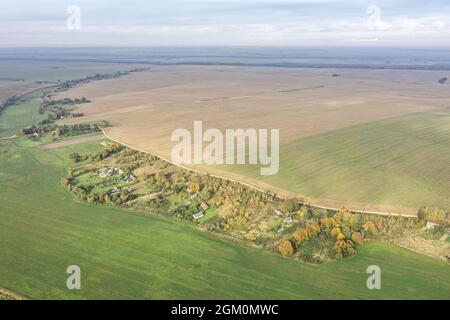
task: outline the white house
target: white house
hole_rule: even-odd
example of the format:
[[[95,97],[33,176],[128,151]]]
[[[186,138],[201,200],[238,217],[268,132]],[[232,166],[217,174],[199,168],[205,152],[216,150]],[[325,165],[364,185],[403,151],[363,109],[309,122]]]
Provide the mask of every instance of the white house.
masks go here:
[[[284,221],[285,223],[289,223],[289,224],[293,222],[293,221],[292,217],[289,216],[285,218]]]
[[[428,221],[426,225],[426,228],[431,229],[433,229],[440,226],[439,224],[431,222]]]
[[[194,220],[197,220],[203,217],[204,216],[203,212],[199,212],[193,215]]]
[[[275,210],[275,215],[281,217],[279,216],[283,216],[283,212],[282,212],[279,210]]]

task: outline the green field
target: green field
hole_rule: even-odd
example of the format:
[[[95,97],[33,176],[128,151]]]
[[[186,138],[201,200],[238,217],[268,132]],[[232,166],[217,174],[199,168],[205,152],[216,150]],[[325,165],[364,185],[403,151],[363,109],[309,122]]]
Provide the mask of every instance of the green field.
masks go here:
[[[24,80],[24,83],[29,83],[37,81],[49,81],[53,83],[44,85],[49,86],[56,85],[58,81],[63,81],[79,79],[99,73],[114,73],[118,71],[126,71],[128,66],[120,66],[104,64],[72,63],[73,64],[61,63],[62,64],[55,63],[51,64],[43,62],[29,62],[25,63],[18,61],[0,61],[0,78],[19,78]],[[26,95],[27,102],[16,106],[9,107],[1,113],[0,120],[0,138],[14,135],[19,130],[46,117],[45,115],[40,115],[38,112],[40,101],[39,96],[47,89],[40,89]]]
[[[424,205],[431,206],[438,206],[444,209],[450,209],[450,110],[413,114],[396,118],[360,125],[302,139],[280,147],[280,172],[273,176],[260,176],[259,169],[254,166],[228,166],[227,169],[267,182],[273,185],[308,197],[334,199],[349,202],[357,202],[418,208]]]
[[[122,209],[96,206],[78,202],[73,196],[59,185],[59,181],[66,173],[69,153],[75,150],[82,153],[94,150],[100,147],[98,142],[45,151],[35,148],[29,141],[16,140],[1,143],[9,152],[0,157],[0,232],[2,240],[0,246],[0,286],[32,298],[90,299],[97,298],[195,299],[232,298],[293,299],[341,298],[347,299],[367,298],[450,298],[450,265],[395,246],[371,243],[363,245],[356,257],[320,266],[315,266],[280,257],[262,249],[251,248],[213,236],[196,228],[193,224],[181,223],[173,219],[146,215]],[[67,265],[80,265],[82,272],[82,290],[73,292],[65,288]],[[375,264],[382,268],[382,290],[374,291],[366,289],[366,267]]]
[[[36,90],[29,94],[25,96],[23,103],[9,107],[1,113],[0,120],[0,137],[6,137],[11,136],[15,134],[21,129],[32,124],[35,124],[48,116],[41,114],[38,112],[41,101],[40,96],[47,89],[39,89],[41,90]]]
[[[22,79],[26,82],[43,81],[48,81],[55,82],[59,80],[62,81],[77,79],[98,73],[112,73],[121,70],[126,70],[128,66],[119,66],[112,64],[91,63],[67,62],[49,62],[13,60],[0,60],[0,78],[5,78]]]

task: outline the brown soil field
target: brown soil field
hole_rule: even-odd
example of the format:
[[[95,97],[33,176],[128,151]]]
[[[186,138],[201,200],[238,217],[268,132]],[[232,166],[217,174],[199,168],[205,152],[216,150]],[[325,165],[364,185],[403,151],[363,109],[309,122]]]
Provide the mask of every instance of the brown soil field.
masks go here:
[[[75,88],[68,92],[63,92],[58,96],[74,98],[84,96],[93,101],[76,109],[85,114],[83,121],[102,119],[110,121],[114,127],[107,130],[111,136],[142,149],[168,155],[173,144],[170,140],[170,133],[177,128],[192,128],[194,120],[202,120],[205,128],[279,128],[281,142],[285,143],[296,139],[362,123],[398,116],[404,114],[450,107],[450,95],[447,86],[438,85],[437,80],[442,73],[434,71],[344,70],[316,69],[212,67],[167,66],[163,67],[154,67],[149,71],[138,73],[122,78],[96,82]],[[336,72],[342,77],[331,77]],[[81,120],[75,119],[67,123]]]
[[[0,104],[3,103],[9,98],[16,95],[20,95],[25,93],[34,89],[37,89],[44,86],[41,84],[30,83],[18,81],[8,81],[0,80]]]

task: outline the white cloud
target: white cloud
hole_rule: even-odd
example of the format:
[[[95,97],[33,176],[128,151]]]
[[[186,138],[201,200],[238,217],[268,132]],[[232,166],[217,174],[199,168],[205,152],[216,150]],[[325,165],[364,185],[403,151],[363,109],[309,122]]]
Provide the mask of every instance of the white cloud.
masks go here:
[[[0,20],[0,46],[11,46],[104,45],[246,45],[343,45],[364,42],[383,45],[410,46],[450,45],[450,15],[450,11],[438,10],[430,13],[422,12],[419,7],[396,8],[380,6],[379,16],[375,16],[373,11],[366,12],[367,7],[361,6],[362,0],[235,0],[218,0],[150,1],[145,6],[141,0],[133,0],[129,5],[117,0],[110,1],[102,0],[91,1],[79,0],[82,10],[82,22],[80,31],[67,30],[65,6],[60,4],[50,16],[34,17],[32,10],[14,18]],[[7,7],[9,13],[14,9],[20,8],[24,10],[24,1],[17,0],[21,5],[16,7],[10,3]],[[255,4],[245,10],[238,9],[245,4]],[[43,8],[55,0],[43,0]],[[210,10],[213,4],[220,5],[220,10]],[[0,18],[2,8],[6,4],[0,4]],[[104,9],[108,2],[110,11]],[[123,7],[123,18],[120,11]]]

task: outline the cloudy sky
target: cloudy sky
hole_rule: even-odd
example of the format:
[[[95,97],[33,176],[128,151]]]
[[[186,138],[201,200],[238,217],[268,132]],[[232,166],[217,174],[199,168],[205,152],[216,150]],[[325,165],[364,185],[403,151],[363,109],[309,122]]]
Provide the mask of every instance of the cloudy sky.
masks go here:
[[[427,48],[450,47],[450,1],[444,0],[282,0],[71,0],[2,0],[0,4],[0,47],[53,46],[221,46],[225,45],[280,46],[349,46],[414,47]]]

